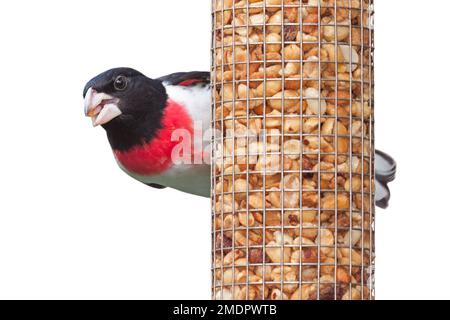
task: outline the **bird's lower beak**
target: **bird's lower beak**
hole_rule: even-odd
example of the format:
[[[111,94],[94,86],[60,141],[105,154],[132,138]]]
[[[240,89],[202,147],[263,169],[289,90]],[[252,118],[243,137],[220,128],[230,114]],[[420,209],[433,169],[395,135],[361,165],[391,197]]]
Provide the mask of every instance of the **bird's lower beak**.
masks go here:
[[[92,120],[94,127],[105,124],[109,122],[115,118],[121,115],[122,113],[118,106],[119,100],[116,98],[104,93],[100,93],[93,89],[89,88],[86,94],[84,102],[85,111],[85,115],[92,118]]]

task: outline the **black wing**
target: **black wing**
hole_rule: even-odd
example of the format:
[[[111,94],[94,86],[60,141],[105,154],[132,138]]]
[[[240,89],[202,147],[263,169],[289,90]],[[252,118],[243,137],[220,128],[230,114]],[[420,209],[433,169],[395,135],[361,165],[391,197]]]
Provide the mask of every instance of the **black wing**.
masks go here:
[[[163,77],[159,78],[159,80],[170,85],[187,86],[185,87],[201,84],[206,85],[210,85],[210,72],[202,72],[197,71],[193,72],[184,72],[171,74]]]
[[[148,186],[156,189],[166,189],[167,187],[157,184],[151,183],[152,184],[147,184]]]

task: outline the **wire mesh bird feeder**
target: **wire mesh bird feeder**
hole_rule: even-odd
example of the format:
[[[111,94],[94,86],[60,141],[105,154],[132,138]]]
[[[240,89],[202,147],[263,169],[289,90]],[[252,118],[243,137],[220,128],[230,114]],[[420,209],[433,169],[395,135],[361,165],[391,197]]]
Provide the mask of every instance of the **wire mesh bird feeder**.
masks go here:
[[[373,0],[213,0],[212,88],[213,161],[212,176],[213,238],[212,299],[263,300],[369,300],[374,298],[374,230],[375,226],[374,171]]]

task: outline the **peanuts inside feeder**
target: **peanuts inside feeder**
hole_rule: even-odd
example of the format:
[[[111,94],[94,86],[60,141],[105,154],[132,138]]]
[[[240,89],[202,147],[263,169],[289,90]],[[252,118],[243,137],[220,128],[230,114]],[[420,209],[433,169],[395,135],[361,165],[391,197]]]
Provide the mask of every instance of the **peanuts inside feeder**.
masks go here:
[[[214,140],[212,177],[213,239],[212,299],[264,300],[374,300],[374,239],[375,217],[373,38],[373,0],[213,0],[212,97]]]

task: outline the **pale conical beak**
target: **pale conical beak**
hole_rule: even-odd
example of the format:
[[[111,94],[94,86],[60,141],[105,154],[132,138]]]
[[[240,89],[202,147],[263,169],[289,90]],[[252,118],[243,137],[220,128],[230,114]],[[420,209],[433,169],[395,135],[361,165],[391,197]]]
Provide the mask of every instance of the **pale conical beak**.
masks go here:
[[[109,122],[123,113],[118,107],[119,99],[107,94],[99,92],[91,88],[89,88],[86,94],[84,102],[85,115],[92,118],[92,122],[94,127],[105,124]]]

